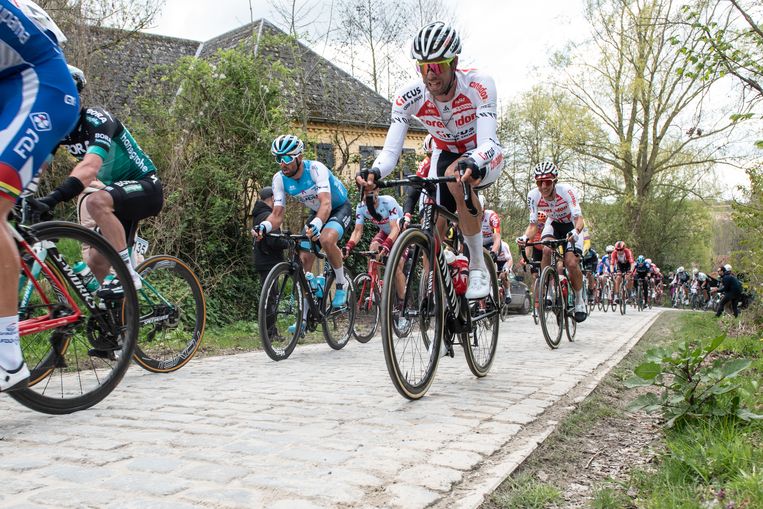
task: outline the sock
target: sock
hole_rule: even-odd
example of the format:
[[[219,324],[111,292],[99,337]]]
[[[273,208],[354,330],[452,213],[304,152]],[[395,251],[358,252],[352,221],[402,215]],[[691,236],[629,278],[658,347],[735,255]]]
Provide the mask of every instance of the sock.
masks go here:
[[[576,302],[579,304],[583,302],[583,290],[582,288],[580,289],[575,291],[576,298]]]
[[[126,248],[118,253],[128,268],[130,272],[135,280],[137,275],[132,265],[131,258],[129,252],[130,251]]]
[[[309,305],[308,298],[306,297],[304,298],[303,299],[303,321],[305,321],[306,322],[309,310]]]
[[[14,315],[9,317],[0,317],[0,367],[9,370],[14,370],[20,366],[23,361],[22,353],[20,348],[18,328],[18,316]]]
[[[482,251],[482,237],[481,232],[473,235],[464,235],[464,242],[468,247],[470,256],[469,263],[469,270],[480,269],[486,272],[487,270]]]
[[[333,268],[335,275],[335,281],[337,285],[342,285],[346,284],[346,279],[343,266],[338,268]]]

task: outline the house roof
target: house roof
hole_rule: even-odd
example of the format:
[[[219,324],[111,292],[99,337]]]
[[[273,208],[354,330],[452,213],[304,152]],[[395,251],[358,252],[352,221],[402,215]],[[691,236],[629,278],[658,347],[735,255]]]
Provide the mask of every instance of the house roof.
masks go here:
[[[122,30],[105,28],[94,29],[99,50],[86,70],[94,85],[85,90],[92,99],[108,108],[118,112],[131,107],[134,97],[149,86],[155,86],[162,77],[158,75],[145,77],[147,68],[159,64],[171,64],[184,56],[194,56],[210,60],[219,49],[229,49],[249,44],[257,57],[281,62],[287,69],[305,69],[297,78],[305,85],[287,97],[287,104],[293,115],[313,122],[345,124],[384,128],[389,126],[391,103],[358,80],[300,42],[288,43],[282,38],[288,35],[266,20],[261,19],[204,42],[175,38],[140,32],[131,34]],[[411,130],[424,131],[422,124],[412,123]]]

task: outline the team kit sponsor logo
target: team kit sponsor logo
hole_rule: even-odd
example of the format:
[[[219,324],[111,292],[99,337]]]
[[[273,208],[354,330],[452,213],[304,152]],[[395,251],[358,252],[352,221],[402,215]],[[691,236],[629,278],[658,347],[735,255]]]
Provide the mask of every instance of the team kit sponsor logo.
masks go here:
[[[27,128],[23,136],[19,140],[14,147],[14,152],[24,159],[27,159],[34,150],[40,139],[39,135],[31,128]]]
[[[22,45],[26,43],[30,38],[30,34],[25,28],[21,20],[12,12],[4,7],[0,6],[0,24],[5,24]]]
[[[29,115],[29,118],[33,125],[36,131],[41,132],[50,131],[52,128],[52,123],[49,115],[45,112],[34,112]]]
[[[421,95],[422,91],[420,87],[417,87],[404,93],[397,98],[395,102],[396,106],[403,106],[407,102]]]

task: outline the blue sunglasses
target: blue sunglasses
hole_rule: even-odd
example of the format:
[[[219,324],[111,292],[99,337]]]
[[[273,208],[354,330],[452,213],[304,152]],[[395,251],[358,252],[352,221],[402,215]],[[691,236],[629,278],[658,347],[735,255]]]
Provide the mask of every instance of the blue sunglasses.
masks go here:
[[[282,163],[284,164],[288,164],[292,162],[295,158],[295,156],[287,155],[276,155],[275,158],[276,162],[280,164]]]

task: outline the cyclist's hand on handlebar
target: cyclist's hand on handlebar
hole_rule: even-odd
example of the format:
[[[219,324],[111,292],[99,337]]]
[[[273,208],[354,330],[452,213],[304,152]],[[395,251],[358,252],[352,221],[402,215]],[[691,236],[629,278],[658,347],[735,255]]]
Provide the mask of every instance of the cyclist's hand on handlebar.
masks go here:
[[[403,217],[400,219],[399,224],[400,230],[403,231],[409,226],[412,221],[412,217],[411,213],[405,213]]]
[[[574,229],[568,233],[567,239],[573,243],[577,243],[579,239],[580,235],[577,231],[578,230]]]
[[[25,199],[29,205],[32,222],[35,223],[41,221],[48,221],[53,219],[52,209],[59,203],[56,199],[49,196],[37,199],[30,196]]]
[[[356,175],[356,183],[360,186],[365,189],[366,192],[371,192],[377,187],[376,183],[381,179],[380,169],[376,168],[369,169],[361,169]]]
[[[528,241],[528,237],[526,235],[522,235],[522,236],[516,238],[516,242],[517,244],[520,248],[524,248],[527,241]]]
[[[272,224],[268,221],[263,221],[252,229],[252,233],[256,240],[261,240],[265,233],[269,233],[272,229]]]
[[[490,256],[494,263],[498,261],[498,255],[495,251],[489,250]]]
[[[485,175],[485,169],[480,169],[476,162],[472,158],[466,157],[458,161],[457,182],[464,182],[472,186],[478,186]]]

